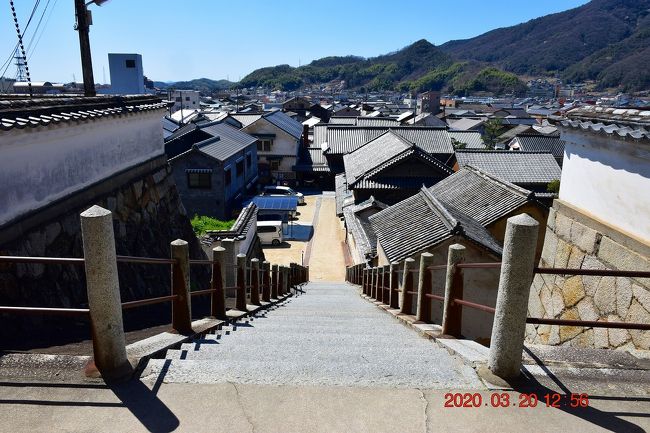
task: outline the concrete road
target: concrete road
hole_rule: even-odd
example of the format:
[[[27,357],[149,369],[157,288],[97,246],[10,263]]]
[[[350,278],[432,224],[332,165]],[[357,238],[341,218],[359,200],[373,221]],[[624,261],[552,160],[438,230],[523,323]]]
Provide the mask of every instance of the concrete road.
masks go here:
[[[311,250],[309,262],[311,281],[345,281],[345,256],[344,251],[345,233],[339,219],[336,215],[335,197],[332,195],[323,195],[320,211]]]

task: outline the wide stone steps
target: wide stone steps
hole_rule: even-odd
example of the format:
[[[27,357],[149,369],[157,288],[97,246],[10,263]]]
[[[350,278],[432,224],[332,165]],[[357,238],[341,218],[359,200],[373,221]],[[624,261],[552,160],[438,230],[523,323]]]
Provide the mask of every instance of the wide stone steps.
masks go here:
[[[242,320],[167,353],[166,359],[151,360],[143,373],[143,377],[170,382],[205,383],[225,382],[271,384],[408,387],[435,388],[481,388],[482,384],[473,370],[428,339],[423,338],[359,296],[357,288],[346,284],[311,284],[304,287],[305,292],[279,307],[260,312],[256,316]]]

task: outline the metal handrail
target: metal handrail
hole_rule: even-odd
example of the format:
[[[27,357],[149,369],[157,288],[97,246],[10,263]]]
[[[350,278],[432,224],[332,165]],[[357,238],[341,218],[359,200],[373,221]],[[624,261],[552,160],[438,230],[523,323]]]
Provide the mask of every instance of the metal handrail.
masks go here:
[[[178,295],[168,295],[166,296],[158,297],[154,298],[150,298],[122,303],[122,309],[129,309],[138,307],[142,306],[166,302],[174,300],[178,298]]]
[[[477,262],[475,263],[459,263],[455,265],[457,268],[464,269],[462,268],[471,269],[483,269],[500,268],[501,266],[501,262]]]
[[[143,257],[127,256],[123,256],[117,255],[117,262],[126,263],[130,263],[153,264],[177,264],[177,260],[169,258],[155,258]]]
[[[598,269],[561,268],[553,268],[535,267],[534,272],[539,274],[574,275],[597,276],[639,277],[648,278],[650,277],[650,271],[634,271],[620,270]]]
[[[69,308],[58,308],[36,307],[28,307],[6,306],[0,306],[0,313],[4,312],[8,312],[22,314],[41,314],[64,315],[89,315],[89,309]]]
[[[44,257],[35,257],[13,256],[0,256],[0,262],[17,263],[30,263],[53,264],[85,264],[85,258],[66,258]]]
[[[199,296],[215,293],[219,290],[215,289],[206,289],[202,290],[194,291],[190,292],[190,297]]]
[[[460,299],[456,298],[455,298],[451,300],[454,304],[458,304],[464,306],[465,306],[493,314],[495,313],[495,308],[480,304]]]
[[[441,296],[429,293],[425,293],[424,296],[428,298],[436,300],[442,302],[444,302],[445,299],[444,296]]]
[[[612,328],[625,329],[646,330],[650,330],[650,324],[627,322],[588,321],[545,318],[529,318],[526,319],[526,323],[533,324],[543,324],[563,326],[576,326],[600,328]]]

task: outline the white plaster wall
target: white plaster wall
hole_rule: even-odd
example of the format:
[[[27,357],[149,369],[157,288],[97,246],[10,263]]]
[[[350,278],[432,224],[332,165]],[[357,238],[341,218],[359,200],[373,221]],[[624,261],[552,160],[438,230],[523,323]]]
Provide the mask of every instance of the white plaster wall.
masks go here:
[[[279,171],[292,171],[293,165],[295,165],[298,148],[298,139],[297,139],[269,122],[265,119],[261,119],[244,128],[241,130],[251,135],[260,134],[275,134],[276,136],[273,142],[272,150],[270,152],[258,151],[258,158],[261,160],[266,160],[265,156],[272,155],[291,155],[294,157],[284,157],[280,163]]]
[[[16,129],[0,133],[0,199],[0,225],[5,223],[29,211],[35,210],[69,194],[102,180],[118,172],[163,154],[164,149],[159,110],[124,116],[61,124],[47,127]]]
[[[575,206],[597,218],[650,243],[650,145],[630,140],[616,140],[606,136],[564,129],[562,136],[566,143],[559,198]]]

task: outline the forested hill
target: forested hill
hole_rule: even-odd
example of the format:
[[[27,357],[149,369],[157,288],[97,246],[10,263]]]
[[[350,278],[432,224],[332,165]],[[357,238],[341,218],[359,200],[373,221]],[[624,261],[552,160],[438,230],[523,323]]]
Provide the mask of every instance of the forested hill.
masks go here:
[[[288,65],[282,65],[255,70],[240,81],[239,85],[243,87],[255,87],[259,86],[285,90],[294,90],[306,85],[345,81],[346,87],[361,90],[412,90],[419,91],[444,89],[452,93],[462,94],[483,91],[494,93],[513,93],[520,94],[525,91],[525,86],[515,75],[505,73],[480,62],[455,62],[451,56],[425,40],[419,40],[413,44],[392,53],[368,59],[356,56],[328,57],[316,60],[307,65],[295,68]]]
[[[505,70],[521,75],[558,75],[568,80],[579,81],[590,79],[596,80],[601,87],[621,87],[626,90],[650,90],[650,73],[647,66],[650,62],[650,0],[594,0],[580,7],[535,19],[515,26],[494,30],[471,39],[451,41],[438,47],[457,60],[487,62]]]

